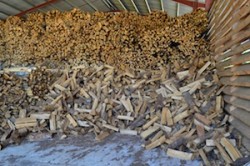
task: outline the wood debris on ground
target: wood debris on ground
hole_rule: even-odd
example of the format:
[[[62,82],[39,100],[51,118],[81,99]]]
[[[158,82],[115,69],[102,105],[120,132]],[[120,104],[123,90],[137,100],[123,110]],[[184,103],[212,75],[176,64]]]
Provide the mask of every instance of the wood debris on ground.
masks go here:
[[[0,142],[1,148],[13,143],[18,143],[30,133],[40,133],[59,134],[63,139],[68,135],[77,135],[92,132],[96,135],[96,140],[100,141],[107,138],[112,132],[119,132],[122,134],[137,135],[141,136],[145,141],[144,148],[149,149],[159,147],[163,148],[169,156],[178,157],[185,160],[202,159],[206,165],[225,164],[229,164],[241,158],[246,154],[241,152],[242,146],[238,147],[240,139],[231,133],[232,129],[227,123],[230,119],[226,113],[222,111],[223,104],[221,94],[216,92],[221,89],[217,81],[212,78],[215,73],[214,63],[207,62],[204,67],[192,69],[193,73],[184,71],[167,73],[160,70],[136,70],[124,71],[105,64],[89,64],[85,63],[79,66],[75,66],[71,69],[54,70],[43,67],[30,72],[29,77],[19,77],[11,72],[2,72],[0,79],[0,118],[1,122],[0,131],[1,140]]]

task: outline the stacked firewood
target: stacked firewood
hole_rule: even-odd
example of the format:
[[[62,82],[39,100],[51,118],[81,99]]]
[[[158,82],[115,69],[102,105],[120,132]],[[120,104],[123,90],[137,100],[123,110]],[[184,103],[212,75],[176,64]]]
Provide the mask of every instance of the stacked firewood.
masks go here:
[[[62,139],[70,135],[76,135],[91,132],[95,133],[96,140],[108,139],[109,135],[114,132],[120,132],[121,134],[140,135],[145,141],[144,148],[149,149],[159,147],[163,148],[169,156],[177,157],[186,160],[201,158],[206,165],[217,165],[234,162],[244,156],[243,148],[240,144],[241,138],[231,132],[232,128],[227,124],[231,117],[223,112],[223,103],[221,95],[222,88],[218,85],[218,79],[215,73],[214,62],[206,61],[202,67],[198,68],[175,72],[171,72],[169,67],[160,66],[158,70],[128,69],[124,71],[105,64],[90,64],[86,63],[72,68],[59,70],[43,68],[38,68],[34,71],[23,68],[5,69],[1,72],[0,83],[1,90],[0,119],[1,123],[0,130],[0,143],[3,148],[10,143],[20,143],[22,139],[26,137],[28,133],[32,133],[31,139],[41,136],[47,137],[57,133]],[[17,77],[11,73],[20,70],[29,73],[29,77]],[[46,75],[48,80],[54,80],[45,82]],[[43,88],[45,93],[40,93]],[[38,88],[40,85],[40,81],[42,88]]]
[[[179,65],[181,69],[186,69],[191,66],[196,65],[200,67],[205,64],[195,63],[191,60],[195,57],[203,58],[209,56],[209,44],[204,38],[203,34],[206,30],[208,22],[205,11],[198,10],[180,17],[172,18],[165,13],[161,12],[154,12],[151,14],[143,16],[136,13],[130,12],[106,13],[98,12],[91,14],[74,9],[74,10],[67,12],[51,11],[47,13],[35,13],[29,14],[27,18],[10,17],[5,21],[1,22],[0,35],[0,44],[3,48],[0,53],[0,60],[11,60],[11,63],[36,62],[41,62],[45,59],[51,59],[61,61],[67,61],[70,59],[86,60],[92,62],[101,61],[125,70],[127,67],[140,69],[152,68],[156,68],[158,64],[165,64],[169,62],[176,62],[175,66]]]

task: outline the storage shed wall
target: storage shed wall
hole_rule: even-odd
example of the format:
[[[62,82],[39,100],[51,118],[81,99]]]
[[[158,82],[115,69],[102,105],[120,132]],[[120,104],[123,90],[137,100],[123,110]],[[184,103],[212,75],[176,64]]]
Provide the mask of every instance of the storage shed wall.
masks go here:
[[[237,129],[246,137],[250,140],[250,24],[250,0],[215,0],[209,13],[210,27],[209,33],[209,37],[211,41],[212,49],[216,62],[216,66],[220,82],[224,87],[223,91],[224,95],[224,107],[227,112],[231,114],[230,123]]]

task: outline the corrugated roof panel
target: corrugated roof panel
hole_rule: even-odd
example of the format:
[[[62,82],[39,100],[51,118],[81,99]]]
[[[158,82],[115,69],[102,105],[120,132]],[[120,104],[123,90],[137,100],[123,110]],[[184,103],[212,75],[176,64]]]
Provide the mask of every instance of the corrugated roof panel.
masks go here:
[[[47,12],[51,10],[57,10],[62,11],[60,10],[56,7],[51,5],[49,5],[40,9],[44,10],[43,11],[43,12]]]
[[[109,8],[108,7],[102,0],[96,1],[98,0],[91,0],[90,2],[99,10],[97,11],[102,11],[106,12],[112,10]]]
[[[156,1],[148,0],[148,3],[150,7],[151,11],[157,11],[161,10],[161,5],[160,0],[154,0]]]
[[[176,16],[177,8],[177,3],[171,0],[165,0],[164,3],[164,8],[166,12],[167,12],[169,16],[175,17]]]
[[[132,11],[136,12],[136,10],[132,2],[132,0],[121,0],[127,9],[128,11]]]
[[[9,16],[1,12],[0,13],[0,19],[5,19],[5,18]]]
[[[76,8],[84,4],[84,2],[83,1],[75,0],[65,0],[66,2],[73,6],[73,8]]]
[[[64,2],[66,1],[59,1],[54,3],[51,5],[55,5],[60,11],[67,11],[71,9],[72,7],[66,3]]]
[[[96,11],[90,6],[86,3],[82,4],[84,5],[79,6],[79,10],[80,9],[85,12],[91,12],[91,13]]]
[[[24,0],[24,4],[25,3],[31,6],[32,7],[24,8],[23,7],[23,11],[27,10],[39,4],[44,3],[44,1],[41,1],[37,2],[39,1],[35,1],[31,0],[33,1],[29,0]],[[45,11],[41,8],[39,9],[36,10],[42,12],[43,12]],[[21,2],[18,0],[19,4]]]
[[[125,10],[123,6],[124,5],[122,1],[116,0],[110,0],[110,1],[117,9],[123,11],[121,10]]]
[[[12,7],[11,7],[8,5],[2,2],[0,2],[0,11],[8,15],[14,15],[19,12],[21,11],[16,9]]]
[[[149,12],[146,5],[145,0],[139,0],[141,1],[137,0],[135,1],[134,1],[137,6],[138,6],[138,11],[139,9],[140,13],[145,14],[149,13]]]
[[[20,12],[23,10],[28,9],[32,7],[33,6],[29,4],[24,1],[23,3],[20,3],[20,0],[13,0],[9,1],[2,1],[2,3],[4,3],[9,6],[19,11]]]
[[[193,8],[182,4],[180,4],[180,8],[179,12],[180,16],[186,14],[187,13],[191,13],[193,10]]]

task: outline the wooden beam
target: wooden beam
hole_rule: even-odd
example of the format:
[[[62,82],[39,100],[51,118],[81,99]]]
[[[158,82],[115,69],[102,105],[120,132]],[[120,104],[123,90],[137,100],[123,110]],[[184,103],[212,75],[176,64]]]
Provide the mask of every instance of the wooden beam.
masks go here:
[[[224,95],[224,101],[228,103],[233,105],[234,106],[245,110],[249,112],[250,112],[250,104],[249,100],[242,99],[234,96]]]
[[[238,119],[231,116],[230,115],[229,122],[229,123],[241,133],[241,134],[249,139],[250,139],[250,127],[246,125],[246,124],[242,122]]]
[[[135,0],[131,0],[131,2],[133,5],[133,6],[138,14],[139,13],[140,13],[134,1]]]
[[[118,0],[118,1],[121,5],[124,10],[127,11],[127,9],[124,4],[123,4],[121,0]]]
[[[213,3],[213,0],[205,0],[205,7],[206,11],[209,11]]]
[[[163,0],[160,0],[161,5],[161,9],[164,13],[165,10],[164,7],[164,3]]]
[[[180,3],[175,4],[177,5],[176,8],[177,8],[176,13],[177,18],[180,14]]]
[[[222,84],[226,85],[241,86],[246,87],[250,87],[250,76],[234,76],[232,77],[222,77],[220,80]]]
[[[36,10],[40,8],[44,7],[53,3],[57,2],[59,0],[50,0],[48,1],[36,6],[29,9],[21,12],[15,15],[15,16],[19,16],[20,17],[26,14]]]
[[[228,113],[235,117],[247,125],[250,126],[250,120],[249,122],[250,116],[250,112],[244,110],[233,106],[229,104],[226,104],[225,109]]]
[[[172,0],[174,1],[178,3],[179,3],[192,7],[194,9],[201,8],[205,8],[205,4],[197,2],[190,1],[186,0]]]
[[[228,95],[238,97],[243,99],[250,100],[250,88],[242,87],[228,86],[223,89],[223,93],[224,93]]]
[[[149,5],[148,0],[145,0],[146,5],[149,13],[151,13],[151,10]]]

